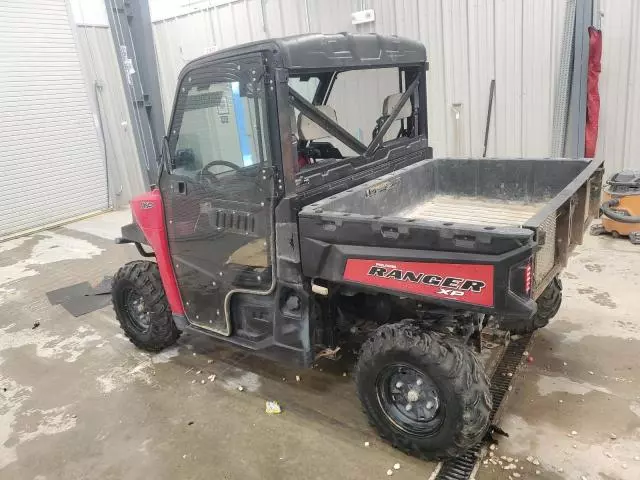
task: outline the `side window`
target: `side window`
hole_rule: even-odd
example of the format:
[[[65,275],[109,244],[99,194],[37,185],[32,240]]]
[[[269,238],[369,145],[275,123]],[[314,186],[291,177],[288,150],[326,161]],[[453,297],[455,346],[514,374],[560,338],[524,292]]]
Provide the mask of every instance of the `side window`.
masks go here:
[[[264,161],[264,147],[261,132],[263,99],[255,96],[249,96],[245,87],[237,81],[230,81],[190,84],[186,78],[181,91],[176,114],[170,141],[172,149],[172,160],[175,174],[192,177],[207,171],[213,174],[250,167]],[[238,167],[235,169],[229,163]]]

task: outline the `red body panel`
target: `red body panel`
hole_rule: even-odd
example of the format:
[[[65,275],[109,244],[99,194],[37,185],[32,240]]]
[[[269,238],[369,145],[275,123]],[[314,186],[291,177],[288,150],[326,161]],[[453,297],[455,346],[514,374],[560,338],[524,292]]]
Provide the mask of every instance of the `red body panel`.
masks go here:
[[[348,259],[343,276],[345,280],[371,286],[428,297],[490,307],[494,305],[494,269],[492,265],[437,263],[388,261],[372,259]]]
[[[184,316],[184,309],[172,264],[168,242],[164,214],[164,209],[160,191],[156,189],[133,198],[130,203],[133,216],[155,253],[158,266],[164,288],[172,313]]]

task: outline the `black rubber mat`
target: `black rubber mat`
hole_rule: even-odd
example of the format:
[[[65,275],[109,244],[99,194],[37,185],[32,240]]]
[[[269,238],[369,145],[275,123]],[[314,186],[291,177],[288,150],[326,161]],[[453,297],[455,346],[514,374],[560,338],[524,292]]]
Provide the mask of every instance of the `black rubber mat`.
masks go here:
[[[87,282],[83,282],[48,292],[46,294],[49,301],[52,305],[60,305],[72,315],[78,317],[107,306],[111,300],[111,287],[112,277],[106,275],[97,285],[93,287]]]
[[[57,305],[69,301],[70,299],[84,296],[88,294],[92,291],[91,285],[87,282],[84,282],[50,291],[45,293],[51,305]]]
[[[528,334],[510,342],[505,351],[498,365],[491,378],[491,382],[490,391],[492,395],[492,403],[493,405],[490,417],[492,423],[496,413],[500,407],[505,396],[508,390],[516,370],[522,362],[523,354],[527,349],[532,335]],[[443,462],[442,466],[434,480],[466,480],[470,479],[481,450],[482,443],[479,443],[460,456]]]
[[[104,307],[111,303],[111,295],[90,295],[75,297],[61,304],[62,307],[75,317],[78,317],[94,311]]]

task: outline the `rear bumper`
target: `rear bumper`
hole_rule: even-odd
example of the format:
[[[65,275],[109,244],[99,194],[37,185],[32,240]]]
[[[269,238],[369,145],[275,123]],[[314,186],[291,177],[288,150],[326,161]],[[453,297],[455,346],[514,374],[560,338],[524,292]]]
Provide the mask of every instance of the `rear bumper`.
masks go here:
[[[377,292],[382,292],[398,296],[409,297],[449,307],[515,318],[529,318],[536,313],[536,302],[521,292],[511,291],[510,276],[512,269],[532,256],[534,244],[529,244],[500,255],[487,255],[467,253],[344,245],[333,245],[318,241],[306,241],[307,251],[303,251],[303,270],[306,276]]]

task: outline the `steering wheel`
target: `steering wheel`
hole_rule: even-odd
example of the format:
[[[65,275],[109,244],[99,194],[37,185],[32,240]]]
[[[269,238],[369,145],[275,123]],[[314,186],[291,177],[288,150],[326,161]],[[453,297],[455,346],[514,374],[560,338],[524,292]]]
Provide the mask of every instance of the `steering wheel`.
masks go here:
[[[203,166],[198,175],[201,177],[207,176],[211,180],[219,181],[218,180],[215,174],[208,170],[213,166],[223,166],[228,167],[236,171],[240,170],[239,166],[231,162],[219,160],[215,160],[210,162]]]

